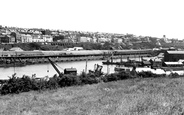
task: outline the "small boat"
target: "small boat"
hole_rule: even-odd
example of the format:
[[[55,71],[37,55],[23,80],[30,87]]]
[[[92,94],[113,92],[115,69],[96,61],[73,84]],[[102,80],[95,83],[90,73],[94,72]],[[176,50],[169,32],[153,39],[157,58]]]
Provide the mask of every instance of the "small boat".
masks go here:
[[[119,62],[115,62],[105,61],[107,62],[102,62],[103,65],[121,65],[121,63]]]
[[[122,65],[117,65],[114,69],[115,72],[128,72],[132,71],[133,67],[129,67]]]

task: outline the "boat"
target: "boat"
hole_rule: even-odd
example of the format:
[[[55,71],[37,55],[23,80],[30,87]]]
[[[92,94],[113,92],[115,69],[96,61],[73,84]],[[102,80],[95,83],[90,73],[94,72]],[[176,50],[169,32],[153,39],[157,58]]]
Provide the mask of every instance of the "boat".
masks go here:
[[[128,72],[132,71],[133,67],[129,67],[122,65],[117,65],[114,69],[114,70],[116,73],[121,72]]]
[[[103,65],[121,65],[123,63],[118,62],[114,62],[106,61],[107,62],[102,62]]]

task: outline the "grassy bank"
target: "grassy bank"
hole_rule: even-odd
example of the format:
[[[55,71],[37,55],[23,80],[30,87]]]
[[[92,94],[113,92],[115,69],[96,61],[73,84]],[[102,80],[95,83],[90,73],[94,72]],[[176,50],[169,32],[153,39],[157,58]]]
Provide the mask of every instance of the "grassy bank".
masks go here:
[[[139,78],[123,80],[113,82],[93,84],[94,85],[75,86],[60,88],[56,90],[49,90],[42,92],[37,92],[33,91],[14,95],[6,95],[0,97],[0,114],[15,115],[75,115],[73,114],[83,115],[87,114],[92,115],[180,115],[184,114],[184,78],[170,78]]]

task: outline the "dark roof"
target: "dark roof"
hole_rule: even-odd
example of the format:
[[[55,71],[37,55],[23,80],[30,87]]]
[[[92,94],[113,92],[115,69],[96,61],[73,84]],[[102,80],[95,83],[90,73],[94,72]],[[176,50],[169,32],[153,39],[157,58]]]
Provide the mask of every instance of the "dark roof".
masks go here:
[[[75,68],[65,68],[64,71],[77,71],[77,69]]]
[[[143,64],[147,65],[151,65],[152,64],[148,61],[143,61]]]

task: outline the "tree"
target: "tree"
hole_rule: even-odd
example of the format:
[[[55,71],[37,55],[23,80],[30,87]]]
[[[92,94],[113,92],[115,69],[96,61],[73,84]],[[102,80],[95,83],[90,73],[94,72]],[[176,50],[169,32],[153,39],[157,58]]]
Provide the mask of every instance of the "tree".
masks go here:
[[[59,40],[63,41],[61,40],[65,39],[65,36],[61,35],[57,36],[55,36],[53,37],[53,41],[57,41]]]

